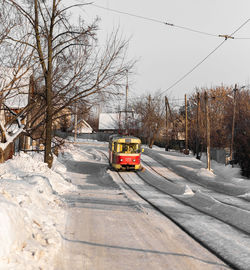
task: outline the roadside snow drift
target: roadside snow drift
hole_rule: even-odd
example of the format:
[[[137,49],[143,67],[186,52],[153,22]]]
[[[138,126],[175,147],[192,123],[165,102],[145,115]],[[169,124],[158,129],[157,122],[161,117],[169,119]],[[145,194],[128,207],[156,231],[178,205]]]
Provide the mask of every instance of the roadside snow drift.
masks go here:
[[[0,165],[0,239],[1,243],[0,248],[0,268],[5,270],[10,269],[20,270],[37,269],[53,269],[59,252],[61,247],[61,236],[59,232],[63,231],[64,221],[64,203],[59,197],[70,189],[72,190],[72,185],[62,177],[65,167],[55,158],[53,170],[48,169],[47,165],[42,162],[42,155],[37,153],[29,155],[22,153],[5,163]]]

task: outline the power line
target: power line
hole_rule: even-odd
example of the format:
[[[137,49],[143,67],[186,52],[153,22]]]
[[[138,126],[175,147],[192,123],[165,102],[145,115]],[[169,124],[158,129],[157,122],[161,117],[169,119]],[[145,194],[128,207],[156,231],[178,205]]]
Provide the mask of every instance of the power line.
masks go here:
[[[165,21],[163,21],[156,19],[143,16],[126,12],[110,8],[105,7],[91,3],[92,6],[102,9],[117,13],[121,14],[126,15],[137,18],[142,19],[153,22],[163,24],[168,26],[177,28],[188,31],[200,34],[216,37],[220,37],[219,35],[215,34],[213,34],[206,32],[198,30],[183,26],[172,24],[174,23],[169,23]]]
[[[243,37],[241,38],[240,36],[239,38],[235,38],[233,39],[240,40],[250,40],[250,38],[246,37],[247,38]]]
[[[192,32],[204,35],[220,38],[229,38],[239,40],[249,40],[250,38],[250,37],[234,37],[231,35],[225,35],[209,33],[204,31],[199,30],[184,26],[178,25],[164,21],[148,17],[130,13],[106,7],[94,4],[95,3],[89,3],[93,6],[102,9],[117,13],[133,17],[146,20],[149,21],[166,25],[172,27],[178,28],[183,30]]]
[[[91,3],[92,6],[102,9],[110,11],[121,14],[142,19],[149,21],[155,22],[158,23],[165,24],[165,22],[152,18],[147,17],[139,15],[133,14],[126,12],[125,12],[118,10],[105,7]]]
[[[218,35],[205,32],[197,30],[187,27],[176,25],[156,19],[143,16],[125,12],[118,10],[105,7],[91,3],[89,3],[93,6],[102,9],[114,12],[121,14],[130,16],[142,19],[149,21],[153,21],[154,22],[163,24],[185,30],[205,35],[207,35],[222,38],[224,38],[224,40],[204,58],[194,66],[191,70],[186,73],[179,79],[169,87],[165,90],[160,93],[160,95],[170,90],[171,89],[183,80],[202,64],[204,62],[214,53],[229,39],[250,39],[250,38],[236,38],[232,36],[236,33],[250,21],[250,19],[248,19],[233,32],[229,35]]]
[[[169,87],[167,89],[160,93],[160,95],[161,95],[166,92],[173,88],[175,86],[183,80],[189,75],[196,69],[204,62],[224,44],[228,39],[226,36],[225,39],[214,49],[204,58],[189,71],[186,73],[179,79]],[[250,19],[248,19],[240,26],[230,35],[227,37],[231,37],[243,27],[250,21]]]

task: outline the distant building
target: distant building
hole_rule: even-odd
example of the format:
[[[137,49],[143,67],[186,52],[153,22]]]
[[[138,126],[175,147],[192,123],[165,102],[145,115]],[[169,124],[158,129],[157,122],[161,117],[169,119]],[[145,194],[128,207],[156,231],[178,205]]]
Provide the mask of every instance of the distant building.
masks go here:
[[[79,120],[77,123],[77,134],[86,134],[93,133],[93,129],[86,121],[82,119],[83,120]],[[73,128],[72,130],[73,134],[75,132],[75,128]]]
[[[100,113],[99,115],[99,119],[98,130],[102,132],[111,133],[116,133],[121,132],[127,129],[132,130],[133,130],[135,126],[134,124],[136,120],[138,117],[138,115],[131,111],[126,112],[124,111],[120,111],[122,112],[114,113]],[[127,123],[127,128],[126,125],[126,121]]]
[[[31,74],[29,71],[21,69],[17,71],[14,69],[4,67],[0,67],[0,94],[4,101],[0,105],[0,118],[1,124],[5,127],[6,131],[0,131],[0,143],[2,143],[0,150],[0,162],[3,162],[8,159],[12,157],[14,151],[25,148],[26,143],[25,138],[22,134],[22,131],[20,123],[20,118],[16,119],[16,114],[20,113],[28,104],[30,91],[30,78]],[[24,117],[21,124],[25,124],[26,120]],[[12,139],[9,138],[13,135]]]
[[[114,131],[118,131],[119,129],[119,113],[100,113],[99,118],[98,130],[101,131],[107,131],[105,132]]]

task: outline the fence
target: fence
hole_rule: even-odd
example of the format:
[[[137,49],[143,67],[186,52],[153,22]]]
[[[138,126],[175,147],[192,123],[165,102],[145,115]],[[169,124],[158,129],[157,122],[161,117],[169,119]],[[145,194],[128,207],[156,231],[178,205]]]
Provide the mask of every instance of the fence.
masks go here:
[[[103,141],[108,142],[110,134],[111,135],[113,135],[109,133],[97,132],[95,133],[86,133],[77,134],[77,138],[84,139],[95,140],[99,141]],[[66,139],[64,138],[70,137],[68,136],[74,137],[74,133],[70,132],[63,132],[58,130],[54,132],[56,136]]]
[[[210,153],[212,161],[213,160],[217,161],[218,163],[227,164],[228,164],[228,150],[226,149],[211,148]]]

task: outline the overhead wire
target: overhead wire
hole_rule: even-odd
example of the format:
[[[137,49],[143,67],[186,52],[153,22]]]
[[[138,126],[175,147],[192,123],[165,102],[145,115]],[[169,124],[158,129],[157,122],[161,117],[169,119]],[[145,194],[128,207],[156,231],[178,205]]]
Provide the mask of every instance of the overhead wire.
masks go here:
[[[190,70],[186,73],[170,86],[165,90],[160,93],[160,95],[161,95],[166,92],[167,92],[182,81],[196,69],[204,62],[213,54],[229,39],[226,36],[225,39],[217,46],[204,58],[199,62]],[[231,33],[231,35],[228,35],[231,37],[236,33],[250,21],[250,19],[247,19],[244,23],[239,26],[236,30]]]
[[[113,9],[106,7],[105,7],[91,3],[92,6],[102,9],[110,11],[121,14],[130,16],[142,19],[149,21],[155,22],[158,23],[166,23],[162,21],[157,19],[147,17],[143,16],[130,13],[114,9]]]
[[[102,9],[117,13],[121,14],[126,15],[137,18],[162,24],[172,27],[178,28],[184,30],[192,32],[209,36],[217,37],[219,38],[220,36],[216,34],[213,34],[206,32],[198,30],[183,26],[177,25],[164,21],[148,17],[139,15],[126,12],[110,8],[94,4],[95,3],[91,3],[92,6]]]
[[[137,18],[143,19],[145,20],[154,22],[167,25],[168,26],[173,27],[192,32],[209,36],[211,36],[225,39],[218,45],[204,58],[199,62],[190,70],[186,73],[170,86],[165,90],[160,93],[159,96],[168,91],[178,84],[183,80],[195,70],[213,54],[229,39],[239,39],[237,40],[244,39],[250,39],[250,38],[246,38],[234,37],[234,33],[235,34],[250,21],[250,19],[248,19],[234,31],[229,35],[221,35],[213,34],[206,32],[187,27],[178,25],[176,25],[172,23],[165,22],[157,19],[147,17],[118,10],[94,4],[95,3],[89,3],[93,6],[102,9],[125,15],[131,16]]]

